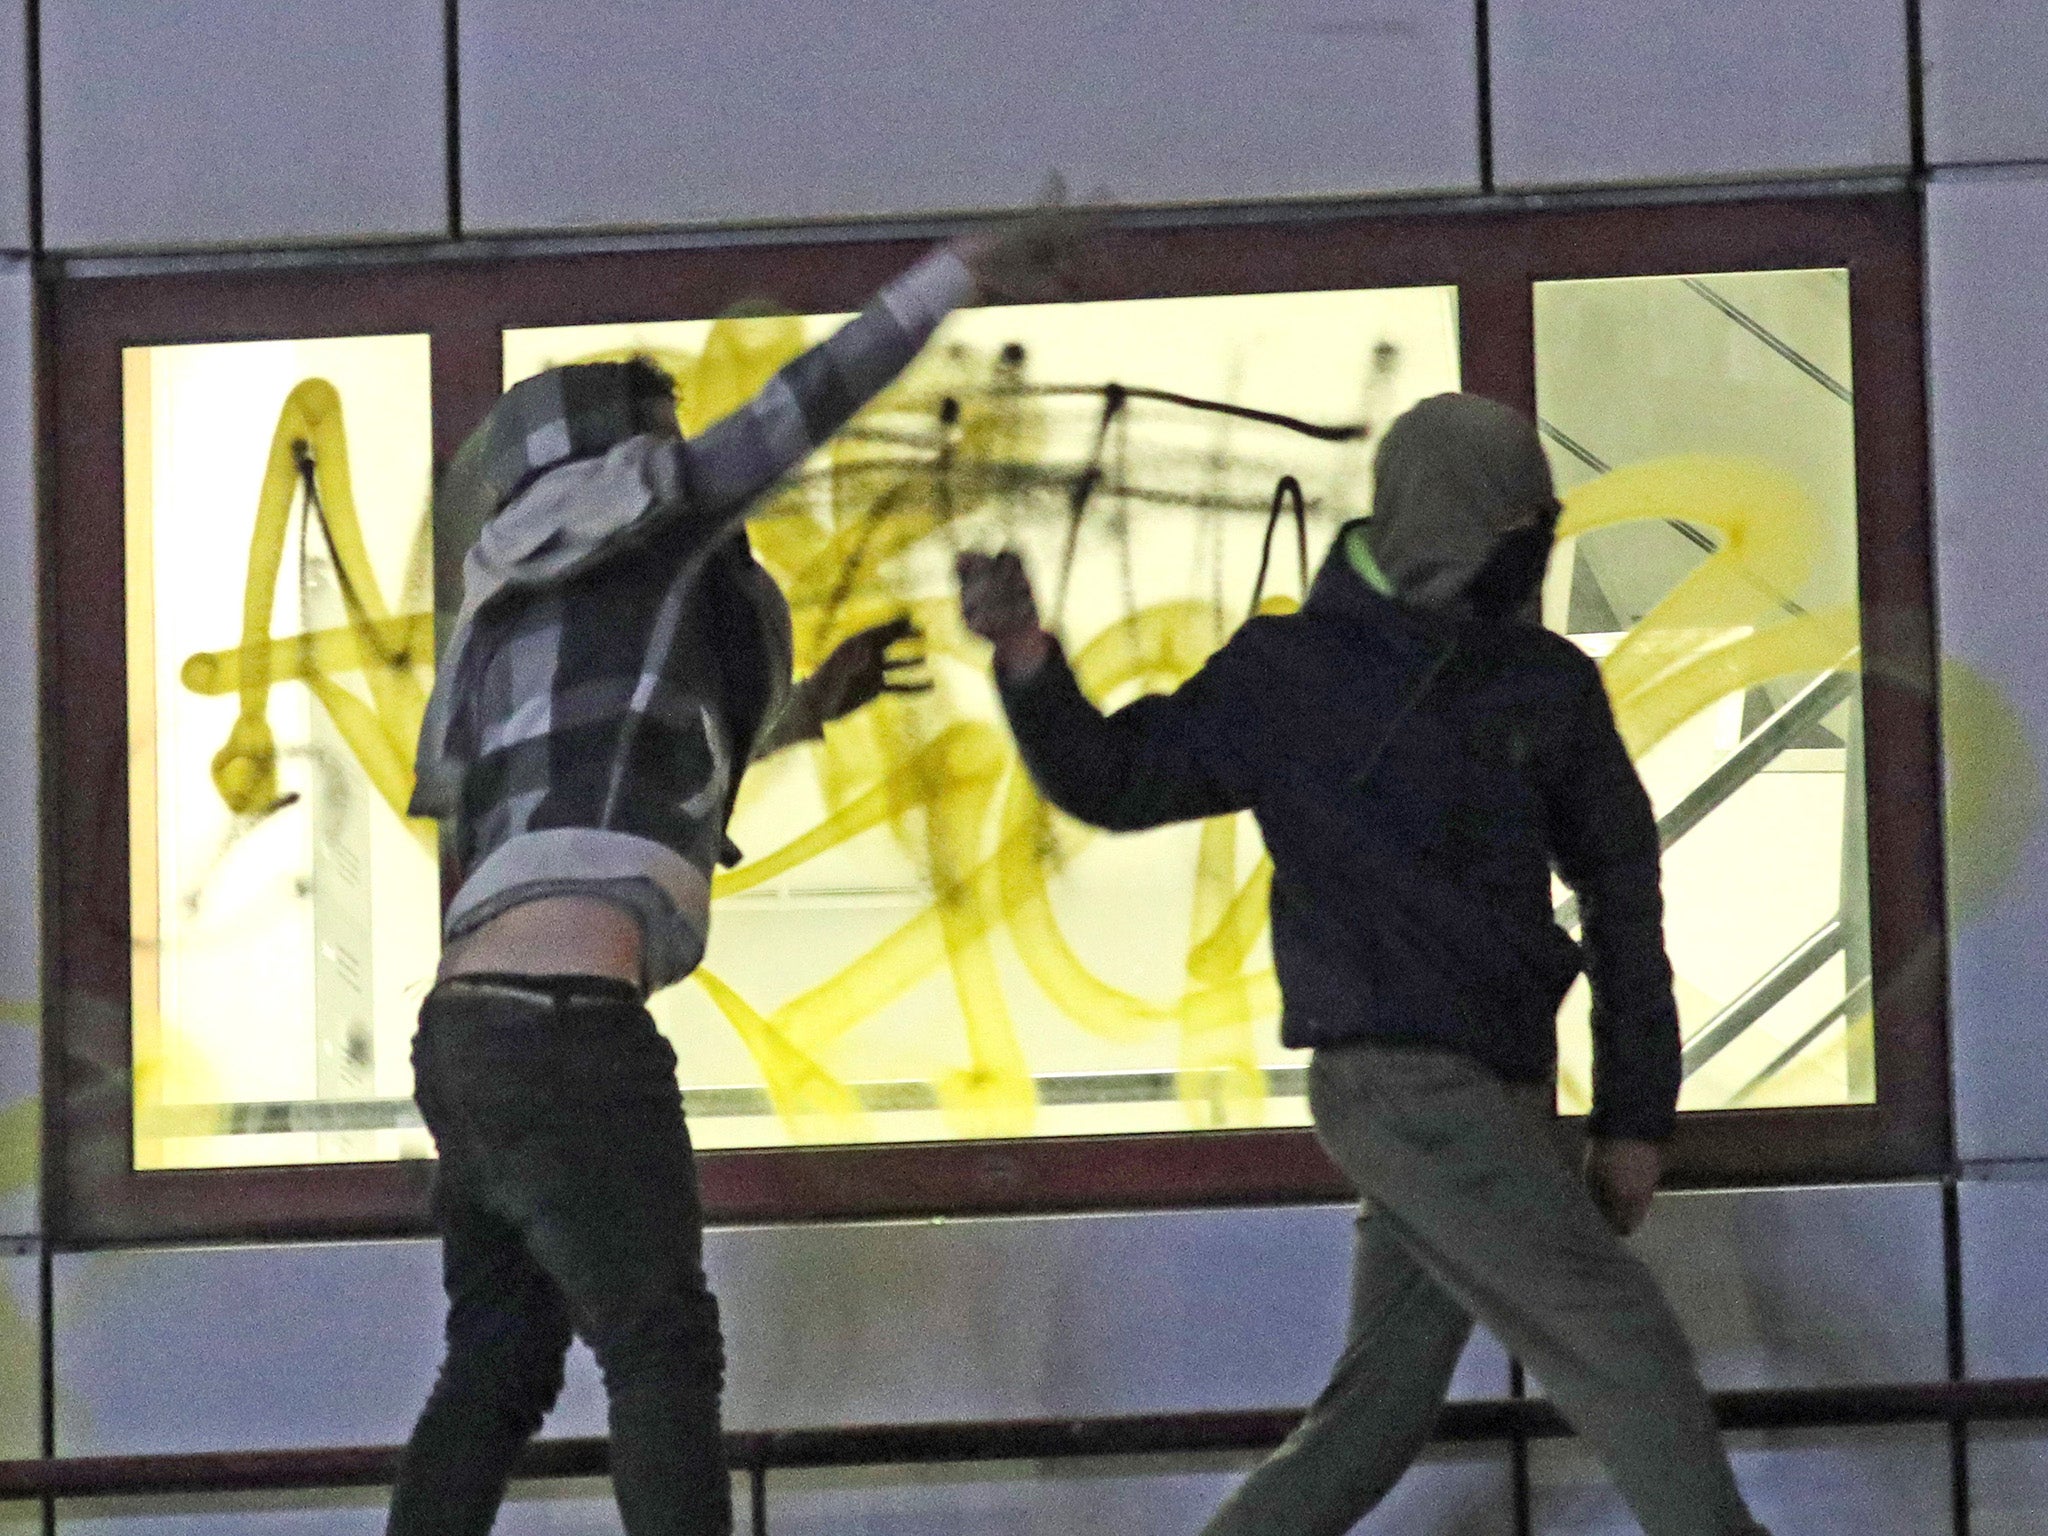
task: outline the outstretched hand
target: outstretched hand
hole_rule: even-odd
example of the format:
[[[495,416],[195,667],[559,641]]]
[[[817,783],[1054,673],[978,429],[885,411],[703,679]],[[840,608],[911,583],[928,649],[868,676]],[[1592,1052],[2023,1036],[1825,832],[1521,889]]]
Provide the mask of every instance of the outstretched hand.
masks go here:
[[[956,560],[956,574],[960,583],[962,618],[969,630],[995,646],[997,669],[1007,676],[1020,680],[1034,674],[1051,648],[1051,638],[1042,628],[1029,578],[1017,553],[1007,549],[993,556],[965,551]]]
[[[806,681],[804,687],[819,726],[842,718],[886,693],[918,693],[930,691],[932,683],[917,670],[924,666],[923,635],[907,614],[859,632],[842,641]],[[891,649],[904,647],[892,656]]]
[[[925,663],[922,634],[907,614],[855,634],[840,643],[818,668],[796,685],[786,705],[754,745],[755,760],[776,754],[801,742],[821,740],[826,723],[843,718],[885,693],[913,694],[931,691],[932,683],[918,671]]]
[[[1098,214],[1069,204],[1064,182],[1056,171],[1049,176],[1034,209],[988,231],[960,237],[948,246],[970,270],[983,299],[1000,299],[1026,303],[1048,302],[1075,297],[1080,290],[1083,259],[1102,222]]]

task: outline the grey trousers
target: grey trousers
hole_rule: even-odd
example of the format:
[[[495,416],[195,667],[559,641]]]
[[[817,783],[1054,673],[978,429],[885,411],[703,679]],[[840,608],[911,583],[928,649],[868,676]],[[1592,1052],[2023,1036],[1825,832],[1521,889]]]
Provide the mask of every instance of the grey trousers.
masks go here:
[[[1751,1518],[1735,1485],[1688,1343],[1650,1273],[1608,1227],[1562,1152],[1547,1093],[1505,1084],[1486,1069],[1452,1052],[1360,1044],[1316,1053],[1309,1072],[1311,1106],[1319,1138],[1362,1195],[1349,1341],[1329,1383],[1290,1438],[1235,1491],[1205,1528],[1205,1536],[1341,1536],[1378,1503],[1424,1446],[1476,1317],[1526,1365],[1605,1465],[1648,1536],[1769,1536]]]

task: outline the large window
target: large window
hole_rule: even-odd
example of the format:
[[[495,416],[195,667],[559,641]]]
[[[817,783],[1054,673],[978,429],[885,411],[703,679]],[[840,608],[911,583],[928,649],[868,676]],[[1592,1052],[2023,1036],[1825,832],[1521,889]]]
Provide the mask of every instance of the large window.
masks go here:
[[[1618,721],[1656,805],[1665,842],[1666,925],[1685,1040],[1683,1110],[1872,1102],[1877,1087],[1871,1024],[1860,639],[1849,273],[1839,268],[1545,282],[1534,288],[1538,419],[1566,507],[1548,589],[1548,621],[1599,657]],[[1560,1101],[1583,1113],[1591,1075],[1587,995],[1583,980],[1564,1008]]]
[[[888,700],[748,774],[732,832],[751,860],[719,878],[711,948],[700,974],[656,999],[656,1017],[677,1042],[698,1146],[1095,1135],[1307,1124],[1302,1055],[1279,1046],[1277,993],[1263,936],[1267,868],[1250,817],[1107,839],[1046,809],[1020,770],[990,683],[985,649],[959,626],[950,565],[959,548],[1021,547],[1087,687],[1106,704],[1181,682],[1249,612],[1279,477],[1301,482],[1317,556],[1337,523],[1369,507],[1372,427],[1421,397],[1458,386],[1456,291],[1444,287],[1101,302],[967,311],[950,320],[922,361],[752,520],[755,548],[791,598],[800,670],[859,627],[907,611],[927,636],[934,692]],[[678,376],[686,431],[716,418],[844,316],[512,331],[505,338],[506,384],[553,362],[646,351]],[[1263,601],[1291,608],[1300,593],[1303,547],[1290,527]]]
[[[1597,657],[1661,817],[1691,1112],[1681,1133],[1680,1166],[1696,1178],[1895,1172],[1940,1161],[1939,908],[1925,632],[1861,617],[1926,610],[1912,211],[1881,199],[1503,219],[1329,220],[1125,234],[1124,290],[1082,303],[963,312],[910,372],[756,512],[753,543],[792,601],[800,671],[858,627],[908,611],[926,632],[934,691],[886,700],[750,774],[732,830],[747,860],[720,876],[707,964],[654,1003],[673,1040],[713,1210],[760,1216],[1331,1195],[1342,1188],[1307,1136],[1301,1058],[1283,1049],[1263,915],[1268,866],[1248,816],[1123,839],[1095,835],[1042,806],[1016,763],[977,645],[957,625],[947,571],[959,547],[1021,546],[1090,690],[1105,705],[1186,678],[1253,607],[1290,608],[1338,522],[1369,508],[1375,432],[1415,399],[1464,386],[1535,408],[1567,503],[1545,619]],[[685,431],[729,410],[914,252],[868,245],[527,260],[502,266],[72,280],[57,285],[60,476],[52,526],[57,957],[65,1060],[55,1208],[78,1235],[404,1227],[416,1221],[426,1141],[410,1102],[406,1041],[437,956],[434,830],[404,818],[412,739],[431,672],[433,590],[446,596],[460,556],[430,525],[429,473],[504,385],[555,362],[645,351],[676,373]],[[1583,1110],[1588,1068],[1583,986],[1562,1020],[1561,1107]],[[1283,475],[1303,487],[1304,531],[1270,516]]]
[[[385,1105],[410,1093],[408,1020],[439,955],[435,829],[405,818],[412,754],[433,662],[428,337],[413,336],[136,347],[126,353],[124,378],[134,1133],[137,1169],[360,1160],[410,1151]]]

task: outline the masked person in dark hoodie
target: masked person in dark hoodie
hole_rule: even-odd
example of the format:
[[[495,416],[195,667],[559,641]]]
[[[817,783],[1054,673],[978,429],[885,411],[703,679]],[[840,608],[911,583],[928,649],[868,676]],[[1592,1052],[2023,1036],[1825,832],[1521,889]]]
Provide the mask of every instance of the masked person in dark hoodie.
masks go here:
[[[1730,1472],[1689,1346],[1648,1270],[1618,1240],[1647,1214],[1674,1119],[1681,1067],[1677,1016],[1662,938],[1658,832],[1591,660],[1537,623],[1537,600],[1560,506],[1533,426],[1510,408],[1469,395],[1438,395],[1397,419],[1378,448],[1373,516],[1345,525],[1297,615],[1252,618],[1182,687],[1103,716],[1080,692],[1058,644],[1040,628],[1028,580],[1015,554],[961,557],[963,615],[994,647],[998,686],[1025,763],[1047,800],[1090,825],[1125,831],[1252,809],[1273,859],[1272,938],[1288,1045],[1313,1048],[1309,1095],[1319,1138],[1361,1193],[1349,1342],[1327,1387],[1291,1438],[1224,1503],[1205,1536],[1340,1536],[1379,1502],[1422,1448],[1476,1317],[1526,1364],[1602,1459],[1649,1536],[1759,1536]],[[1554,1124],[1555,1010],[1583,964],[1593,986],[1594,1102],[1582,1170],[1567,1164]],[[1552,916],[1552,866],[1578,894],[1584,943],[1575,946]]]

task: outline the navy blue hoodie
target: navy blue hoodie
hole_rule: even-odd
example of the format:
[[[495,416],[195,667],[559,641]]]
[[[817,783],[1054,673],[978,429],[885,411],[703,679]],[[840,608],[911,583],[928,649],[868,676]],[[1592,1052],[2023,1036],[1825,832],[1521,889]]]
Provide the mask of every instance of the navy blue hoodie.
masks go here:
[[[1438,611],[1380,595],[1345,556],[1342,535],[1297,614],[1252,618],[1174,694],[1144,697],[1105,718],[1084,696],[1058,650],[1027,680],[1003,679],[1003,699],[1025,763],[1046,799],[1081,821],[1118,832],[1251,809],[1275,864],[1270,918],[1287,1045],[1324,1048],[1364,1040],[1451,1048],[1518,1082],[1544,1081],[1554,1073],[1556,1007],[1583,965],[1593,984],[1594,1134],[1660,1139],[1670,1134],[1681,1075],[1678,1022],[1662,935],[1658,837],[1650,804],[1619,737],[1596,666],[1570,642],[1528,621]],[[1576,944],[1552,919],[1552,867],[1578,895],[1584,942]]]

